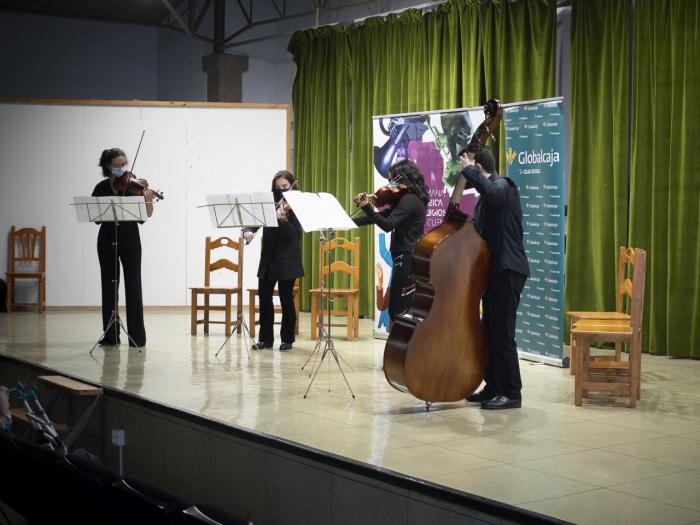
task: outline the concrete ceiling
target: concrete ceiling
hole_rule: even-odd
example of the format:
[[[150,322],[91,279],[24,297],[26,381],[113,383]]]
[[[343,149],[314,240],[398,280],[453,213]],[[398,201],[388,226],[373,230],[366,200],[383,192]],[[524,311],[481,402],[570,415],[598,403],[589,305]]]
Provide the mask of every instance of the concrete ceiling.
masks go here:
[[[186,0],[169,0],[165,2],[161,0],[0,0],[0,9],[10,11],[84,19],[152,25],[162,25],[171,14],[167,6],[167,2],[176,10],[181,11]]]

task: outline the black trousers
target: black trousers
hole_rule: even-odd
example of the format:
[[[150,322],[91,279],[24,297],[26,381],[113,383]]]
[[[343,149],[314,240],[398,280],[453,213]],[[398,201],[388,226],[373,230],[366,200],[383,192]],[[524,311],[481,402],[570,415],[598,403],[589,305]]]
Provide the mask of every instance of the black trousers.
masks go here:
[[[142,252],[138,227],[136,223],[122,223],[117,227],[118,255],[124,275],[125,285],[127,321],[127,329],[131,337],[138,346],[144,346],[146,342],[146,336],[144,323],[141,276],[141,260]],[[115,237],[115,227],[113,223],[105,223],[100,226],[98,237],[97,248],[101,272],[102,304],[103,330],[107,328],[111,316],[115,301],[114,279],[115,275],[114,241]],[[104,342],[111,344],[120,342],[120,327],[117,322],[110,328],[109,333],[105,335]],[[118,281],[120,277],[117,271]]]
[[[392,260],[393,262],[388,311],[391,321],[394,321],[397,316],[407,310],[410,306],[413,299],[414,293],[404,290],[414,284],[411,278],[411,264],[412,252],[399,252],[397,253],[392,253]]]
[[[263,279],[259,279],[258,289],[260,309],[260,324],[259,341],[269,345],[274,344],[274,316],[273,291],[277,282],[282,312],[281,337],[282,343],[291,343],[295,342],[296,311],[294,303],[294,296],[293,292],[295,279],[279,281],[271,281]]]
[[[522,385],[515,337],[516,315],[521,293],[528,277],[508,270],[500,273],[492,278],[484,298],[484,313],[483,322],[488,331],[489,341],[489,357],[486,375],[486,390],[494,395],[503,395],[509,398],[520,400]]]

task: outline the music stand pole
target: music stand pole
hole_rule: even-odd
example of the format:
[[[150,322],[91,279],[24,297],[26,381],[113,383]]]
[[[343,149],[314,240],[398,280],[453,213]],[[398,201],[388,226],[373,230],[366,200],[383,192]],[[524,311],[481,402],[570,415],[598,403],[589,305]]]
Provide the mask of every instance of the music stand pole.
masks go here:
[[[353,399],[355,398],[354,392],[350,386],[340,363],[338,354],[335,348],[331,333],[331,306],[330,302],[331,284],[329,282],[328,286],[327,305],[327,313],[328,319],[327,324],[328,328],[325,332],[326,337],[323,342],[324,348],[319,362],[313,373],[311,380],[303,397],[306,398],[311,388],[327,354],[330,353],[335,361]],[[326,253],[327,254],[329,273],[329,281],[330,281],[330,269],[332,265],[332,250],[328,249]],[[333,229],[327,228],[327,236],[331,241],[335,233]],[[329,392],[330,390],[330,360],[329,362]],[[321,295],[323,298],[323,284],[322,282]],[[319,341],[322,335],[319,332]]]
[[[114,221],[114,242],[112,243],[114,247],[114,263],[115,273],[113,281],[114,289],[114,302],[111,316],[107,326],[103,332],[102,336],[98,340],[89,352],[91,356],[94,350],[109,331],[110,327],[114,326],[115,343],[119,334],[119,326],[124,331],[133,345],[141,353],[141,349],[130,336],[118,313],[118,301],[119,273],[120,269],[119,265],[118,246],[118,230],[119,222],[116,211],[116,203],[111,199],[110,209],[111,208]]]
[[[331,284],[328,285],[328,294],[325,294],[325,278],[323,275],[320,283],[321,295],[321,322],[318,328],[318,336],[316,344],[313,350],[301,368],[303,371],[312,359],[314,359],[309,376],[311,378],[316,365],[321,346],[328,337],[326,326],[324,307],[324,296],[329,305],[328,324],[329,330],[331,325],[330,310],[332,310],[330,303],[332,303],[331,290]],[[327,242],[323,230],[319,230],[319,240],[322,246]],[[338,356],[349,369],[354,371],[354,369],[339,353]],[[329,260],[330,262],[330,254],[328,253]],[[330,230],[332,235],[335,233]]]
[[[321,293],[321,320],[320,325],[318,328],[318,337],[314,349],[305,362],[301,369],[304,370],[313,357],[314,359],[311,370],[309,373],[309,377],[311,377],[315,368],[321,346],[326,338],[326,334],[324,314],[324,298],[327,298],[329,302],[331,298],[326,296],[324,293],[325,281],[325,277],[322,273],[320,285]],[[319,230],[319,241],[322,247],[321,251],[323,254],[323,246],[325,245],[326,239],[322,230]]]
[[[223,195],[223,202],[219,196],[207,196],[208,204],[197,208],[209,208],[215,228],[219,229],[232,227],[241,228],[256,228],[268,226],[265,216],[265,208],[274,207],[275,203],[270,192],[268,200],[258,200],[260,194],[233,194]],[[247,356],[250,360],[250,353],[248,341],[251,337],[249,329],[245,319],[245,313],[240,313],[237,317],[236,322],[231,332],[226,338],[216,353],[216,358],[233,336],[241,327]],[[223,208],[222,216],[219,216],[218,208]],[[267,199],[266,193],[261,195]]]

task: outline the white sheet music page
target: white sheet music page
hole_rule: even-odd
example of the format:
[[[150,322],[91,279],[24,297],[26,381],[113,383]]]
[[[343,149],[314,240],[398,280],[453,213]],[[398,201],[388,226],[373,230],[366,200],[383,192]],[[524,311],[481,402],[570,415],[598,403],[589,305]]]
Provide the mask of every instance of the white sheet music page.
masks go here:
[[[334,196],[328,193],[316,193],[293,191],[285,192],[284,197],[291,207],[305,232],[317,231],[330,228],[337,230],[346,230],[356,228],[355,224]]]
[[[120,222],[135,221],[147,221],[146,202],[142,196],[111,196],[93,197],[73,196],[73,204],[76,210],[76,217],[79,222],[113,222],[116,214],[116,220]],[[116,203],[112,210],[112,202]]]
[[[277,226],[274,198],[272,192],[256,192],[254,193],[222,194],[214,194],[206,196],[207,205],[212,223],[216,228],[247,227]]]

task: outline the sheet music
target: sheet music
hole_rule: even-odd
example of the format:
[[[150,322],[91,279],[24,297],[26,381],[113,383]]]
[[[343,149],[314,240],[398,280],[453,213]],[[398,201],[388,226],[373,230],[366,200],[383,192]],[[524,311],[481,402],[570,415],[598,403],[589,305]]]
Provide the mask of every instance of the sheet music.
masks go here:
[[[284,194],[285,199],[291,207],[305,232],[317,231],[329,228],[337,230],[345,230],[352,229],[357,227],[334,196],[329,193],[315,193],[295,191],[289,191]]]
[[[73,205],[75,209],[78,222],[114,222],[116,217],[117,222],[132,222],[137,221],[142,222],[147,220],[146,202],[142,196],[109,196],[95,197],[73,196]],[[112,205],[113,201],[115,205],[113,209]]]
[[[272,192],[256,192],[252,193],[206,195],[207,205],[213,225],[218,228],[231,227],[244,227],[277,226],[277,221],[274,198]]]

